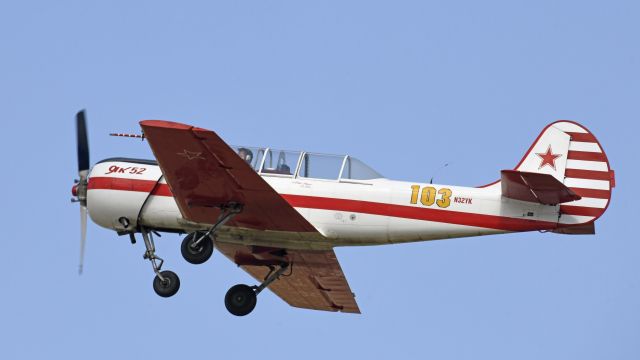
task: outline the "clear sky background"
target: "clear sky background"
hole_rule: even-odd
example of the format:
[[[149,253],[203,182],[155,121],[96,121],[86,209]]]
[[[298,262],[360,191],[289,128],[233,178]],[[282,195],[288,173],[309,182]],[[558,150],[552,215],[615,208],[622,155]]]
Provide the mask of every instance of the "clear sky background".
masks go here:
[[[0,4],[0,107],[3,203],[0,248],[0,359],[259,358],[554,359],[640,359],[640,243],[637,226],[638,140],[640,109],[640,7],[636,1],[231,1],[223,2],[103,1],[5,1]],[[599,138],[618,177],[610,208],[597,224],[597,235],[585,237],[527,233],[388,246],[336,249],[363,315],[318,312],[291,308],[268,291],[260,295],[255,312],[241,319],[227,313],[222,300],[229,286],[254,280],[218,253],[206,265],[188,265],[179,254],[180,237],[167,234],[157,241],[158,252],[181,277],[183,287],[173,299],[159,298],[152,290],[153,275],[141,242],[133,247],[126,238],[90,223],[84,276],[78,277],[79,207],[69,202],[73,179],[77,177],[74,113],[87,108],[92,162],[111,156],[152,157],[147,142],[109,137],[108,132],[139,132],[139,119],[167,119],[195,124],[215,131],[231,143],[349,154],[359,157],[390,178],[425,182],[445,163],[453,164],[437,174],[436,183],[476,186],[496,180],[501,169],[512,168],[545,125],[559,118],[582,122]]]

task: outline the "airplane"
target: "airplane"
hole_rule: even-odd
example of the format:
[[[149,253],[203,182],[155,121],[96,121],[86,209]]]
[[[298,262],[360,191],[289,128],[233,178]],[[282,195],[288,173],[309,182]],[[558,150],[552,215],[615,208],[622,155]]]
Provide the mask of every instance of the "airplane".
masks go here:
[[[348,313],[361,313],[334,251],[335,247],[391,244],[530,231],[551,232],[563,234],[595,234],[595,222],[607,210],[615,183],[614,172],[600,143],[587,128],[573,121],[559,120],[545,127],[513,170],[501,170],[499,180],[485,186],[469,187],[389,180],[355,157],[275,149],[267,147],[229,146],[213,131],[176,122],[153,120],[140,121],[142,135],[120,135],[138,137],[148,142],[156,160],[145,160],[121,157],[105,159],[90,167],[85,111],[76,115],[77,128],[79,179],[72,188],[73,200],[80,203],[81,218],[80,273],[83,265],[88,212],[94,223],[128,237],[133,245],[139,233],[146,248],[144,258],[150,261],[154,273],[153,288],[160,297],[174,296],[180,288],[180,278],[172,271],[162,269],[164,261],[156,253],[154,238],[162,232],[186,234],[181,245],[181,255],[190,264],[203,264],[210,258],[215,248],[257,280],[258,285],[234,285],[225,295],[225,306],[232,315],[241,316],[251,313],[256,306],[258,294],[267,288],[293,307]]]

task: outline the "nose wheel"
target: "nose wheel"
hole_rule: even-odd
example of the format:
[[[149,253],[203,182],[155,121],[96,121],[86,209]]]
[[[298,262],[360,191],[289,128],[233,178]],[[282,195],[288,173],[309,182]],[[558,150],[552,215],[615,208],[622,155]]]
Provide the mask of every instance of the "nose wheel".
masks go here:
[[[180,279],[174,272],[166,270],[161,272],[161,270],[164,260],[155,254],[155,246],[152,234],[146,229],[142,229],[141,232],[145,244],[146,250],[142,258],[149,260],[156,275],[153,282],[153,286],[154,290],[159,296],[167,298],[176,294],[180,287]]]
[[[174,272],[166,270],[167,271],[162,271],[157,274],[154,279],[153,284],[154,291],[161,297],[170,297],[176,294],[180,287],[180,280],[178,276]]]

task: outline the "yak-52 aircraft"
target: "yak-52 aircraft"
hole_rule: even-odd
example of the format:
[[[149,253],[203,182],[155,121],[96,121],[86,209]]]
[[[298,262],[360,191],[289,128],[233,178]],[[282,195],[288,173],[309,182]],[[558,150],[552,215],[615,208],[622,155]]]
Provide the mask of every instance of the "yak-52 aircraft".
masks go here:
[[[320,310],[360,313],[358,305],[333,250],[337,246],[377,245],[528,231],[552,232],[566,234],[595,234],[594,223],[608,208],[615,177],[602,147],[592,133],[580,124],[562,119],[545,127],[514,170],[501,170],[499,181],[480,187],[467,187],[389,180],[356,158],[346,155],[331,155],[302,151],[277,150],[267,147],[230,147],[213,131],[174,122],[154,120],[141,121],[142,137],[148,141],[156,160],[143,160],[119,157],[102,160],[90,168],[85,116],[82,110],[77,116],[79,179],[71,191],[81,206],[81,270],[86,234],[86,210],[96,224],[128,236],[133,244],[139,232],[146,247],[144,258],[149,260],[155,273],[153,288],[161,297],[170,297],[178,291],[181,282],[175,273],[162,269],[163,261],[156,253],[153,235],[162,232],[186,233],[180,249],[184,259],[193,264],[202,264],[211,257],[214,247],[257,280],[259,286],[235,285],[225,295],[225,305],[229,312],[238,316],[247,315],[255,308],[258,294],[267,287],[291,306]]]

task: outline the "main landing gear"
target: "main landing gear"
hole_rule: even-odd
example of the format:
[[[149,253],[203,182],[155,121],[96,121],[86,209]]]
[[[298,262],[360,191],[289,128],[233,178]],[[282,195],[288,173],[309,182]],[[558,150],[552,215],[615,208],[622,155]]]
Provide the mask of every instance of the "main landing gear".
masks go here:
[[[195,232],[187,235],[182,242],[181,247],[181,254],[186,261],[192,264],[201,264],[207,261],[212,256],[214,248],[213,239],[204,232]]]
[[[222,211],[215,223],[207,232],[195,232],[186,236],[181,245],[181,252],[186,261],[193,264],[201,264],[207,261],[212,255],[214,248],[213,238],[217,229],[223,225],[234,216],[242,211],[242,205],[237,203],[230,203],[220,207]],[[146,250],[143,257],[149,260],[156,275],[153,282],[154,291],[161,297],[170,297],[176,294],[180,287],[180,279],[174,272],[166,270],[161,271],[164,260],[155,254],[155,246],[152,232],[145,228],[140,229],[145,244]],[[135,244],[135,236],[131,235],[131,242]]]
[[[192,264],[201,264],[207,261],[211,256],[213,252],[214,246],[213,242],[216,231],[234,216],[242,211],[242,204],[231,203],[221,207],[221,212],[215,224],[206,232],[195,232],[190,234],[185,237],[181,245],[181,254],[186,261]]]
[[[268,264],[270,270],[261,284],[252,286],[241,284],[231,287],[225,295],[225,306],[230,313],[236,316],[245,316],[253,311],[257,303],[257,295],[283,275],[288,269],[292,269],[292,264],[283,260],[283,262]],[[242,211],[242,204],[231,203],[221,207],[221,212],[215,224],[207,232],[195,232],[186,236],[181,245],[181,253],[186,261],[193,264],[201,264],[207,261],[212,255],[214,248],[214,237],[217,230],[234,216]],[[141,231],[146,249],[143,258],[149,260],[156,275],[153,282],[154,291],[161,297],[170,297],[176,294],[180,287],[180,279],[174,272],[167,270],[161,271],[164,260],[155,254],[155,246],[152,231],[142,227]],[[135,244],[135,236],[131,235],[131,242]]]
[[[284,260],[280,262],[272,263],[268,266],[270,270],[261,284],[252,286],[241,284],[231,287],[225,295],[225,306],[230,313],[236,316],[245,316],[253,311],[257,303],[257,295],[283,275],[287,270],[292,271],[293,265]],[[153,289],[160,297],[170,297],[176,294],[180,287],[180,279],[174,272],[167,270],[162,271],[164,260],[156,255],[153,232],[143,227],[141,231],[146,249],[143,258],[149,260],[156,275],[153,281]],[[223,214],[217,223],[207,233],[196,232],[186,236],[182,244],[182,253],[186,260],[194,264],[201,264],[210,258],[213,250],[212,232],[234,214],[228,215]]]
[[[291,266],[287,263],[283,263],[277,269],[270,265],[270,271],[265,278],[265,280],[258,286],[251,286],[240,284],[231,287],[226,294],[225,299],[225,306],[230,313],[236,316],[244,316],[252,312],[256,305],[257,301],[257,295],[274,281],[279,279],[279,277]]]
[[[145,244],[146,250],[143,256],[144,259],[148,259],[151,263],[153,270],[156,274],[153,283],[153,288],[158,295],[162,297],[170,297],[176,294],[180,287],[180,281],[178,276],[174,272],[166,270],[161,272],[161,270],[164,260],[155,254],[155,246],[152,233],[142,228],[142,236]]]

